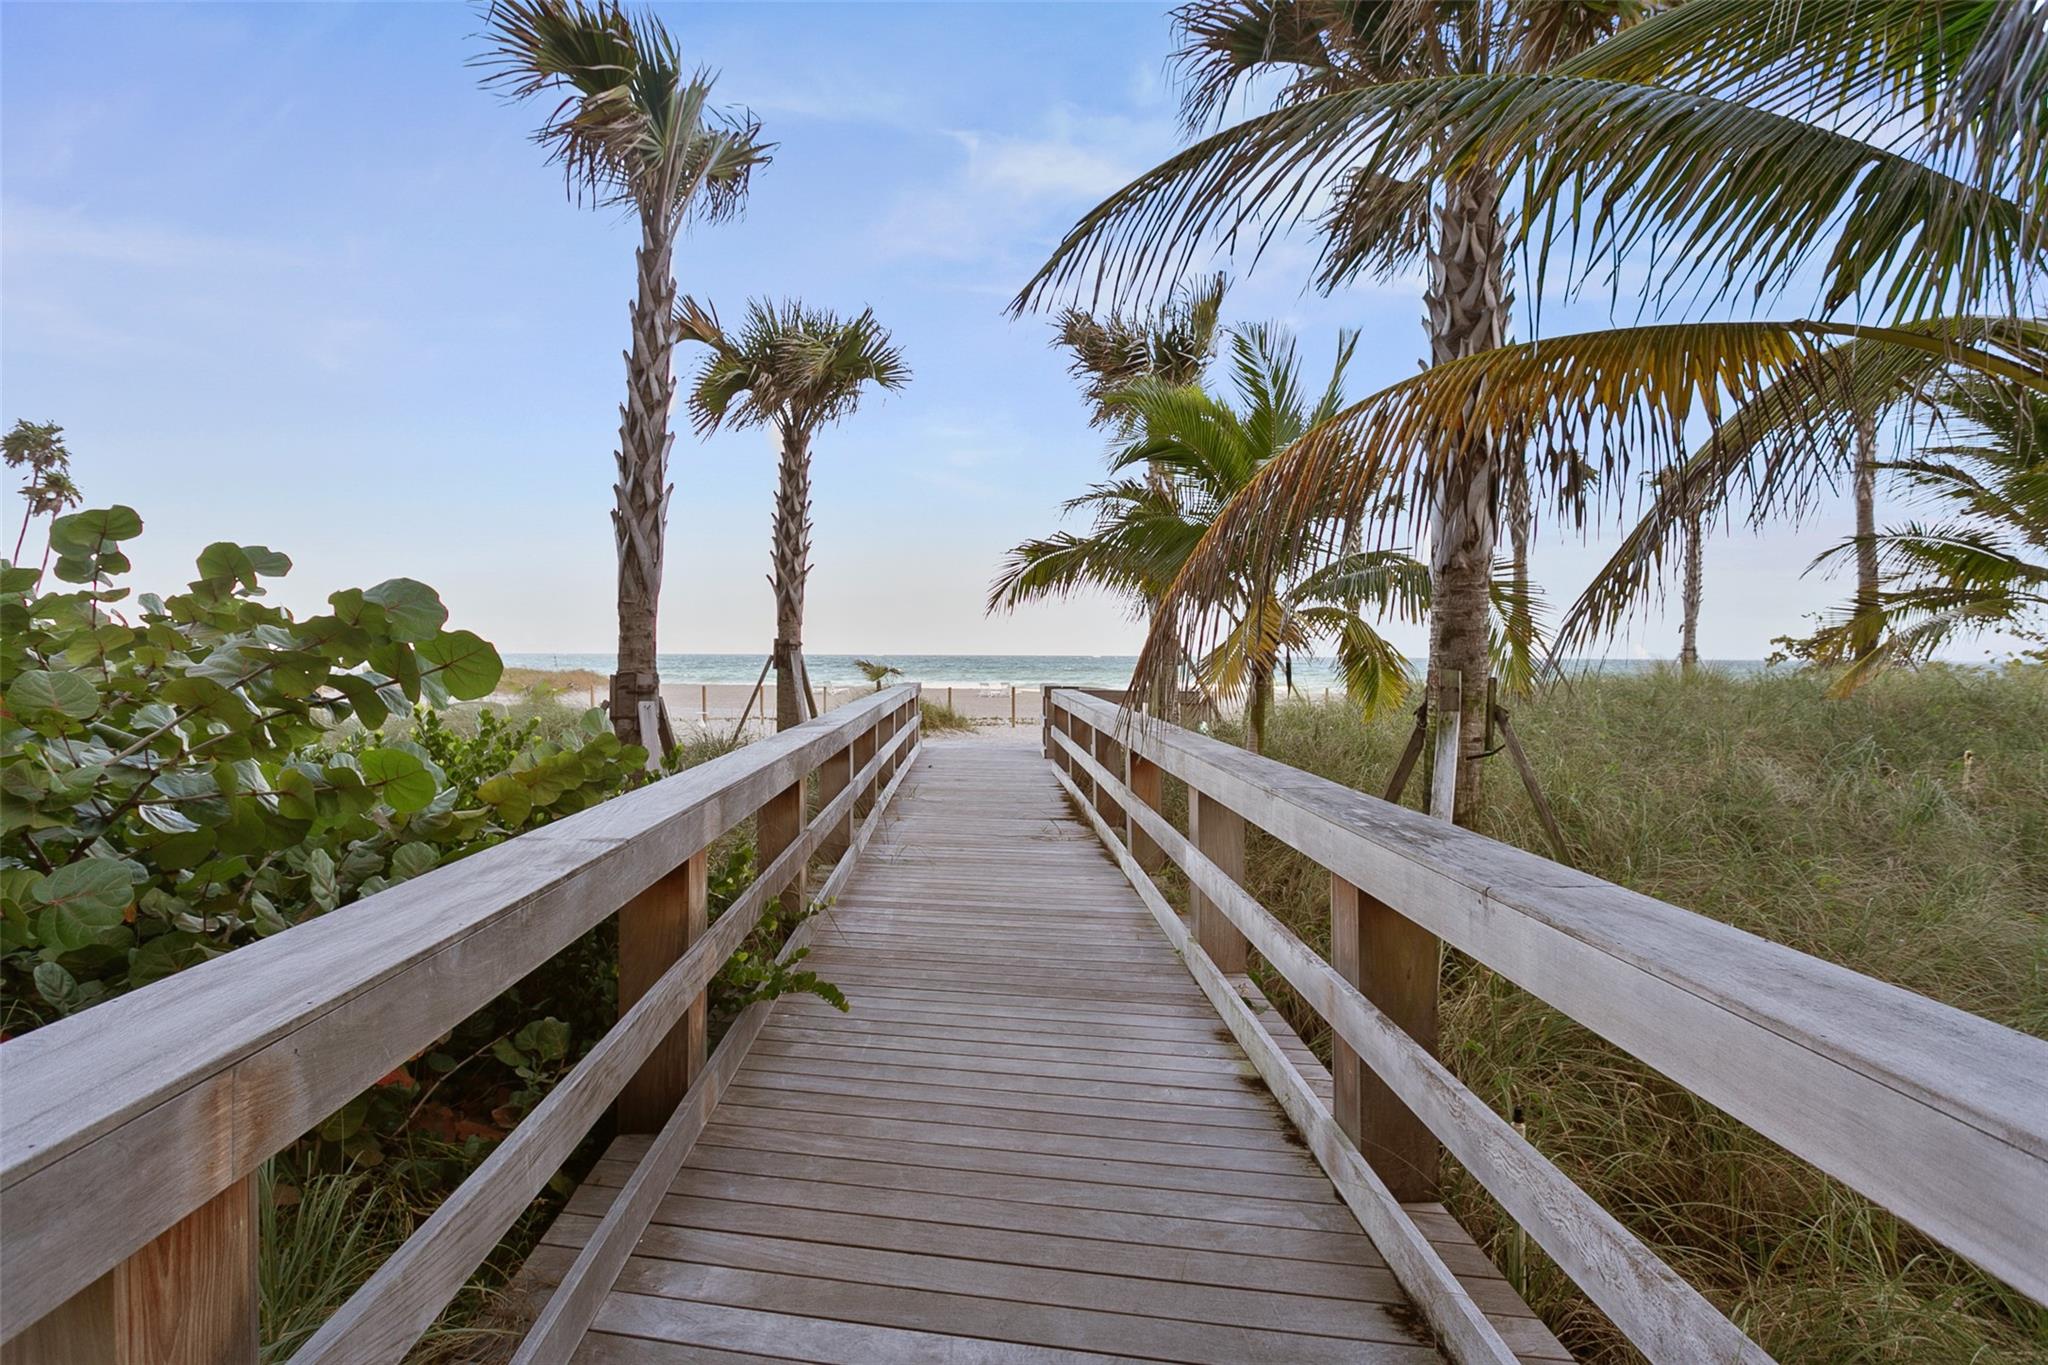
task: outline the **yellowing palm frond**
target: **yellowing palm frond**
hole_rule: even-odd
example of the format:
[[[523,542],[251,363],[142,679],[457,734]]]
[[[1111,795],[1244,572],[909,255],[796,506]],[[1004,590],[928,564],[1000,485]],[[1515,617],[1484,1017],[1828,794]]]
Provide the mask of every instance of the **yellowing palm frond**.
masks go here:
[[[1568,512],[1596,506],[1595,494],[1631,486],[1631,473],[1661,474],[1684,460],[1687,424],[1717,426],[1741,410],[1748,453],[1772,481],[1771,465],[1805,458],[1813,447],[1844,444],[1850,423],[1827,348],[1840,341],[1861,339],[1913,353],[1946,356],[1951,365],[2008,379],[2022,392],[2048,393],[2048,357],[2036,323],[2012,330],[1933,320],[1898,329],[1806,322],[1696,323],[1623,328],[1502,347],[1437,365],[1354,404],[1319,425],[1265,466],[1222,510],[1162,602],[1140,660],[1140,687],[1219,629],[1217,602],[1241,567],[1320,527],[1336,526],[1380,542],[1411,529],[1383,516],[1389,501],[1421,509],[1459,451],[1484,447],[1501,459],[1527,459],[1531,484]]]

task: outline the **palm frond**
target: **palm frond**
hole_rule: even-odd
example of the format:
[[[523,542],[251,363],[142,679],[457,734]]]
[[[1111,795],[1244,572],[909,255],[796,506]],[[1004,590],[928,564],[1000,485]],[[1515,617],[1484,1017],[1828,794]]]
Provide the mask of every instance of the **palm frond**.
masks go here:
[[[1799,460],[1815,445],[1840,445],[1847,437],[1846,417],[1827,391],[1808,401],[1807,390],[1835,372],[1820,357],[1833,342],[1860,339],[1948,357],[1953,365],[2004,376],[2025,392],[2048,393],[2048,358],[2031,332],[2001,332],[1937,320],[1899,329],[1810,322],[1694,323],[1616,329],[1497,348],[1434,366],[1342,410],[1264,466],[1219,515],[1163,600],[1141,657],[1139,686],[1149,685],[1183,648],[1197,649],[1213,627],[1214,607],[1240,567],[1324,525],[1386,539],[1419,526],[1382,516],[1389,497],[1420,510],[1458,451],[1481,447],[1528,461],[1531,483],[1550,492],[1562,507],[1592,506],[1589,471],[1609,490],[1627,487],[1631,473],[1663,474],[1684,459],[1688,424],[1716,427],[1747,405],[1752,457],[1766,462]]]
[[[1712,524],[1734,500],[1748,502],[1752,522],[1805,516],[1818,493],[1849,467],[1851,447],[1842,432],[1856,414],[1876,414],[1892,404],[1929,397],[1932,388],[1948,391],[1949,346],[1996,351],[2023,360],[2048,354],[2048,324],[2029,319],[1957,318],[1903,325],[1894,332],[1919,334],[1935,346],[1901,345],[1896,336],[1852,337],[1814,350],[1747,401],[1662,480],[1638,520],[1561,620],[1553,646],[1553,661],[1614,632],[1649,601],[1678,552],[1678,540],[1692,523]],[[1997,411],[2013,411],[2009,395],[1986,404]]]
[[[493,0],[485,14],[482,35],[490,47],[473,62],[485,71],[484,81],[515,101],[553,93],[560,98],[534,137],[562,167],[571,194],[586,202],[630,205],[669,224],[679,224],[694,213],[714,220],[735,213],[744,199],[751,171],[769,160],[774,145],[760,141],[760,124],[749,115],[724,113],[711,107],[713,77],[702,69],[686,77],[678,44],[652,15],[635,18],[616,0]]]
[[[901,351],[868,309],[850,320],[793,301],[750,300],[745,322],[736,333],[725,330],[712,307],[686,296],[677,302],[671,322],[677,339],[707,347],[688,399],[695,427],[704,435],[726,424],[742,427],[772,423],[809,433],[853,414],[865,386],[898,390],[911,379]]]
[[[1260,114],[1197,142],[1110,196],[1080,220],[1011,305],[1018,313],[1062,292],[1139,298],[1185,272],[1203,246],[1235,251],[1243,241],[1254,260],[1279,232],[1321,212],[1359,172],[1406,181],[1438,179],[1478,164],[1521,184],[1522,213],[1538,254],[1575,279],[1650,247],[1654,296],[1717,298],[1784,287],[1809,266],[1822,269],[1827,306],[1877,290],[1894,315],[2018,298],[2024,273],[2048,263],[2048,236],[2030,229],[2017,202],[1880,145],[1760,107],[1657,85],[1556,74],[1500,73],[1413,79],[1338,91]],[[1325,282],[1347,278],[1353,263],[1331,253],[1360,243],[1343,233],[1326,239],[1318,273]]]

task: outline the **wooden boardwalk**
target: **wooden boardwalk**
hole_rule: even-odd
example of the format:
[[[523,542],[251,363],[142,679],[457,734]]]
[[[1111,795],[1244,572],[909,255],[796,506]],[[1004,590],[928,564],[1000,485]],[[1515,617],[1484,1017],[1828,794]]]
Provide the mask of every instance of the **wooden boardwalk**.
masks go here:
[[[1440,1358],[1387,1266],[1308,1153],[1122,873],[1077,819],[1036,746],[977,741],[927,745],[843,893],[816,925],[812,964],[853,1001],[845,1016],[809,997],[781,1001],[752,1047],[574,1357],[589,1362],[756,1360],[1010,1362],[1131,1358],[1194,1362],[1431,1361]],[[1511,1347],[1526,1359],[1569,1359],[1461,1229],[1435,1205],[1409,1211]],[[620,1138],[529,1261],[529,1281],[545,1287],[563,1273],[650,1140]],[[1268,1028],[1327,1100],[1329,1075],[1269,1008]]]

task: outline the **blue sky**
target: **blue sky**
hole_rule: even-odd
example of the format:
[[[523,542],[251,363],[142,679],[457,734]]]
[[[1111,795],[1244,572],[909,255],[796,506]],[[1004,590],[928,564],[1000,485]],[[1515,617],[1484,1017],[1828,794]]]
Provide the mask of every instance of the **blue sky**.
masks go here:
[[[616,214],[575,208],[527,135],[543,110],[507,104],[476,86],[476,13],[457,4],[12,5],[0,17],[0,417],[63,422],[89,503],[129,502],[149,523],[133,554],[142,587],[182,583],[198,548],[216,539],[268,543],[296,560],[281,600],[311,610],[332,590],[404,573],[437,586],[458,620],[510,650],[608,651],[613,641],[610,485],[636,231]],[[814,651],[1127,653],[1141,633],[1117,604],[1098,599],[985,619],[984,591],[1007,546],[1055,526],[1058,504],[1100,474],[1102,450],[1040,316],[1010,321],[1003,306],[1081,211],[1179,145],[1164,8],[1145,5],[660,5],[687,54],[718,69],[720,100],[752,107],[779,146],[739,222],[694,230],[677,256],[680,285],[734,315],[749,295],[790,294],[847,312],[871,305],[903,346],[916,378],[817,441],[817,538],[806,635]],[[772,453],[759,431],[700,440],[679,436],[660,637],[664,650],[759,652],[773,630],[767,564]],[[1307,247],[1285,241],[1232,290],[1230,318],[1288,322],[1319,369],[1341,325],[1364,328],[1352,393],[1413,373],[1422,352],[1419,281],[1369,284],[1326,299],[1305,292]],[[1804,528],[1710,542],[1702,652],[1751,659],[1846,589],[1800,570],[1847,525],[1833,504]],[[1605,547],[1545,538],[1536,574],[1561,607],[1606,554]],[[1614,653],[1673,652],[1676,622],[1652,619]],[[1605,303],[1545,309],[1547,331],[1599,325]]]

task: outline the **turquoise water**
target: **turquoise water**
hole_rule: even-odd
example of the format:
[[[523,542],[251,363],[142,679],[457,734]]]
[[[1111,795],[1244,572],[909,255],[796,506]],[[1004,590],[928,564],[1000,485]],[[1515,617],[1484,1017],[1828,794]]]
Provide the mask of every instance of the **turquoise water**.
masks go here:
[[[892,654],[874,659],[901,668],[906,679],[932,684],[1037,686],[1045,683],[1120,688],[1128,682],[1136,657],[1123,655],[925,654]],[[659,654],[657,668],[664,682],[752,684],[760,674],[765,658],[759,654]],[[503,657],[507,666],[546,670],[586,669],[607,675],[614,667],[614,655],[589,653],[508,653]],[[852,655],[811,654],[806,658],[813,685],[834,687],[864,682]],[[1323,660],[1296,659],[1292,668],[1296,688],[1307,689],[1336,685],[1331,669]],[[1622,672],[1658,667],[1658,660],[1607,660],[1585,662],[1584,668]],[[1756,660],[1708,661],[1714,667],[1746,674],[1764,667]]]

